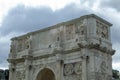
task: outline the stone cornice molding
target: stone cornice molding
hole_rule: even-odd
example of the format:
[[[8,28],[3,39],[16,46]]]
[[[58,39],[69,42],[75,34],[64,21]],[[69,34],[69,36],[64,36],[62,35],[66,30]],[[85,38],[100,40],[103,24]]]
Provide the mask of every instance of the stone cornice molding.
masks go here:
[[[105,23],[110,26],[112,26],[112,24],[105,20],[94,14],[89,14],[91,15],[85,15],[80,17],[83,18],[88,18],[92,17],[103,22],[104,23]]]
[[[107,48],[107,47],[99,45],[101,44],[95,43],[97,44],[91,43],[87,44],[79,43],[78,44],[80,48],[84,48],[95,49],[100,51],[104,53],[111,54],[109,55],[114,55],[115,51],[115,50]]]
[[[21,57],[24,58],[26,60],[32,60],[33,58],[33,56],[31,55],[25,55]]]
[[[93,49],[99,50],[100,51],[104,53],[111,54],[109,55],[114,55],[115,51],[116,50],[110,49],[106,48],[108,47],[100,46],[102,45],[95,43],[97,44],[92,43],[88,44],[85,42],[81,43],[78,43],[78,47],[68,50],[65,50],[61,49],[63,50],[59,49],[54,49],[52,53],[38,56],[32,56],[31,54],[22,56],[22,58],[19,58],[7,59],[9,63],[15,63],[24,62],[26,60],[35,60],[39,59],[46,58],[53,56],[56,56],[58,54],[68,54],[74,52],[79,51],[84,48]]]
[[[115,51],[115,50],[107,48],[108,47],[102,46],[99,44],[94,44],[92,43],[87,46],[91,49],[96,49],[104,53],[111,54],[109,55],[114,55]]]
[[[14,58],[12,59],[8,59],[6,60],[10,63],[16,64],[17,63],[24,62],[26,60],[23,58]]]

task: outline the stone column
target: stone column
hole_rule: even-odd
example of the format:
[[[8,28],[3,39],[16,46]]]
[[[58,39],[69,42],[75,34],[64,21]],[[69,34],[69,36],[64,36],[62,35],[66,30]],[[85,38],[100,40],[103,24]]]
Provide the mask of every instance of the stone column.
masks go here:
[[[9,72],[9,80],[16,80],[15,67],[16,66],[12,63],[10,63]]]
[[[57,60],[57,64],[56,65],[58,70],[59,70],[57,74],[57,80],[63,80],[63,64],[62,55],[60,54],[56,54]]]
[[[82,55],[83,53],[82,60],[82,80],[87,80],[87,58],[86,53],[86,49],[84,49],[86,48],[82,49]]]
[[[32,80],[31,76],[31,72],[29,71],[33,68],[32,67],[31,63],[32,57],[33,56],[28,55],[24,56],[25,60],[25,69],[26,73],[25,71],[26,77],[25,75],[25,80]]]

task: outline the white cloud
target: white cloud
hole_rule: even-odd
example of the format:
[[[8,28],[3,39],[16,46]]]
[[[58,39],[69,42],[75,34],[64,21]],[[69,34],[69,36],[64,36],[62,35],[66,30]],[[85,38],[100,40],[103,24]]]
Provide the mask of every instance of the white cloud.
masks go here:
[[[118,70],[120,71],[120,62],[116,62],[118,63],[113,63],[113,69]]]

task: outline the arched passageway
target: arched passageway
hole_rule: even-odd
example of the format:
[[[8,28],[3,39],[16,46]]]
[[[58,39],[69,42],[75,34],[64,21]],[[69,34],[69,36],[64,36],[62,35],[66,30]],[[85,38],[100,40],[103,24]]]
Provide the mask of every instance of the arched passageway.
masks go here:
[[[49,68],[45,68],[43,69],[38,73],[37,78],[36,80],[55,80],[55,76],[52,70],[48,69]]]

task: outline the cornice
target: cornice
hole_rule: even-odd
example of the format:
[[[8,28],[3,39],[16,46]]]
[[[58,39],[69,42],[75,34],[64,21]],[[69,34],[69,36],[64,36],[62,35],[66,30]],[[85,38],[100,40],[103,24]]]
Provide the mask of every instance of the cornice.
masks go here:
[[[17,63],[24,62],[26,60],[23,58],[11,58],[13,59],[8,59],[6,60],[10,63],[16,64]]]
[[[84,44],[84,45],[80,43],[78,43],[79,47],[82,48],[95,49],[100,51],[104,53],[111,54],[109,55],[114,55],[115,51],[115,50],[107,48],[108,47],[102,46],[101,45],[96,43],[97,44],[92,43],[88,44]]]

